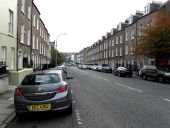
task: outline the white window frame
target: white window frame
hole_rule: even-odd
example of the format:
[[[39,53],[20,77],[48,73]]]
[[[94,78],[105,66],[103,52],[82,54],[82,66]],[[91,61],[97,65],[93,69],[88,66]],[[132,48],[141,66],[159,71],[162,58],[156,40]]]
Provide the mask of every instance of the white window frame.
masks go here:
[[[21,24],[21,28],[20,37],[20,43],[24,43],[24,35],[25,33],[24,28],[24,24]]]
[[[13,47],[11,47],[11,57],[10,55],[11,59],[10,57],[11,61],[11,69],[14,69],[14,65],[15,57],[15,48]]]
[[[33,41],[32,48],[35,49],[35,35],[33,35]]]
[[[131,39],[134,39],[134,29],[132,29],[131,32]]]
[[[25,15],[25,0],[21,0],[21,10]]]
[[[13,24],[14,20],[13,11],[9,9],[9,16],[8,29],[8,33],[11,35],[13,35]]]
[[[130,33],[126,32],[125,36],[125,40],[128,41],[128,34]]]
[[[39,18],[37,18],[37,30],[39,30]]]
[[[120,46],[120,50],[119,53],[120,51],[120,56],[122,56],[122,48]]]
[[[112,46],[114,46],[114,39],[112,39]]]
[[[4,65],[6,62],[6,58],[7,60],[6,55],[6,51],[7,53],[6,49],[7,51],[6,46],[2,46],[1,49],[1,55],[2,57],[1,58]]]
[[[116,56],[118,56],[118,49],[116,47]]]
[[[31,6],[28,6],[28,19],[32,20],[31,19]]]
[[[29,28],[27,31],[27,45],[31,46],[30,45],[30,41],[31,33]]]
[[[36,15],[34,15],[33,18],[33,25],[35,28],[36,20]]]
[[[128,45],[125,45],[125,55],[128,55]]]
[[[124,36],[120,35],[120,43],[123,43],[123,37]]]
[[[36,44],[36,48],[38,51],[38,41],[39,41],[37,36]]]
[[[116,36],[116,44],[118,44],[118,40],[119,42],[118,37],[118,36]]]

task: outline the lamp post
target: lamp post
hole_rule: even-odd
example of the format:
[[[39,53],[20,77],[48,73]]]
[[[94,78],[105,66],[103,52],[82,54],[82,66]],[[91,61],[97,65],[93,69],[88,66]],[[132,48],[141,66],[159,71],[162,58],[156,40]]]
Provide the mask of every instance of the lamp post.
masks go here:
[[[57,49],[57,41],[59,37],[63,35],[67,35],[67,33],[63,33],[59,34],[56,38],[56,42],[55,47],[56,45],[56,51]],[[57,64],[57,52],[56,54],[56,66]]]

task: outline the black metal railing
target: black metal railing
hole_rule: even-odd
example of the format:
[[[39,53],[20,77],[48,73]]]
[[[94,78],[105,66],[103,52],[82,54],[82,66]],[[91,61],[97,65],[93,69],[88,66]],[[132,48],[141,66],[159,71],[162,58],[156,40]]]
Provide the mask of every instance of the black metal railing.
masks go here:
[[[0,75],[7,74],[8,74],[8,72],[6,62],[2,61],[0,63]]]

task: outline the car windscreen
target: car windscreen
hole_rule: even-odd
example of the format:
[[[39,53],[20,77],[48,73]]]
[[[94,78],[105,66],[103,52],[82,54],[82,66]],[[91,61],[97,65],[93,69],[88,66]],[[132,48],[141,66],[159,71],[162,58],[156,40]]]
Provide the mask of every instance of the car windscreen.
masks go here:
[[[170,72],[170,66],[161,66],[163,67],[158,67],[159,70]]]
[[[42,75],[29,75],[24,78],[21,84],[22,85],[39,85],[48,84],[57,83],[61,82],[61,79],[58,74],[42,74],[44,75],[40,74]]]

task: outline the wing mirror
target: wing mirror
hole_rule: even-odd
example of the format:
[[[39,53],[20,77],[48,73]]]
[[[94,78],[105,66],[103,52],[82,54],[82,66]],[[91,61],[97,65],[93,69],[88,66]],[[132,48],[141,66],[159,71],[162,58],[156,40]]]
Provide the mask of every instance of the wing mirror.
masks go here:
[[[67,76],[67,79],[73,79],[75,78],[71,76]]]

